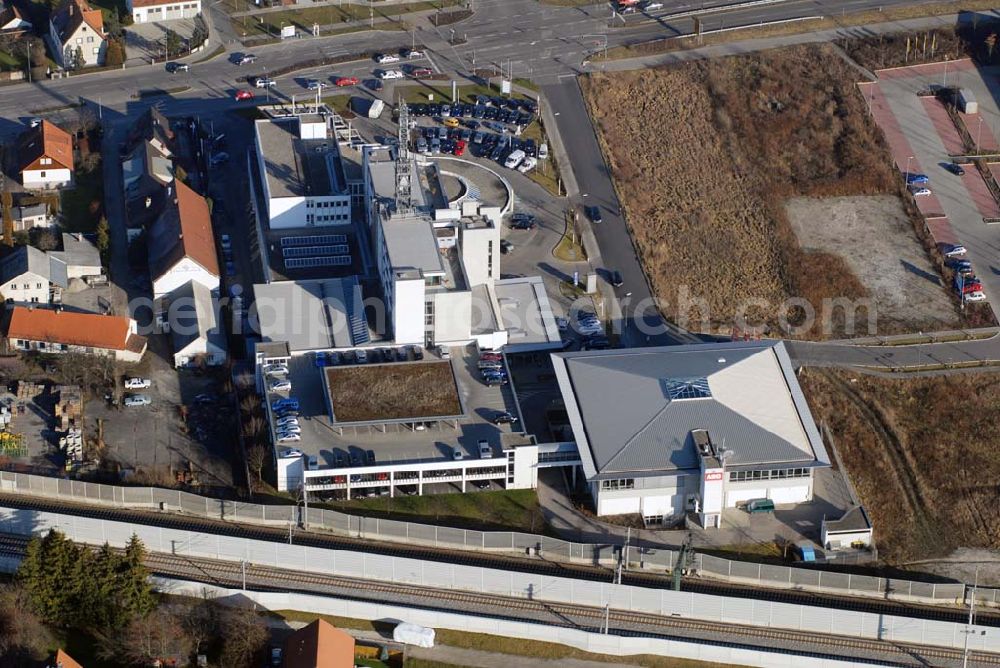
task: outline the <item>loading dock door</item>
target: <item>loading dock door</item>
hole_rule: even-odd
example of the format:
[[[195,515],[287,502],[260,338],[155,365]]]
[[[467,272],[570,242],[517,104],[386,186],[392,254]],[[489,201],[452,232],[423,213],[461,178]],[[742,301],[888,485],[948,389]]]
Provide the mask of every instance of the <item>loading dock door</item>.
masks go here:
[[[726,503],[726,507],[735,507],[751,499],[766,498],[767,494],[765,489],[748,489],[744,490],[734,490],[727,492]]]
[[[781,487],[771,488],[770,498],[776,504],[788,504],[801,503],[808,500],[809,490],[808,484],[803,486]]]

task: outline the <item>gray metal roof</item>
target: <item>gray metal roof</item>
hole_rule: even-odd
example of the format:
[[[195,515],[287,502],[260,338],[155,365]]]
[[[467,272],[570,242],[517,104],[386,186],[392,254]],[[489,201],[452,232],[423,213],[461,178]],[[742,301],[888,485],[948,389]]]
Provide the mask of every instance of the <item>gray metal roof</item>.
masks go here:
[[[348,307],[360,308],[360,293],[357,280],[354,276],[348,278],[298,281],[286,281],[254,285],[255,298],[253,316],[257,321],[260,333],[265,342],[287,342],[290,351],[295,352],[336,348],[348,348],[356,344],[352,337]]]
[[[394,214],[381,222],[388,250],[390,265],[394,271],[416,269],[425,274],[443,274],[445,270],[439,250],[431,219],[421,214]]]
[[[100,267],[102,264],[99,251],[94,243],[81,234],[69,233],[62,233],[63,251],[50,251],[50,255],[64,262],[67,266],[82,267]]]
[[[700,466],[690,433],[696,429],[707,429],[713,442],[732,452],[727,464],[732,466],[827,462],[826,453],[781,342],[724,343],[557,354],[553,357],[560,386],[589,475],[696,469]],[[676,399],[670,398],[677,381],[693,381],[702,389],[697,392],[675,392]],[[710,397],[705,395],[701,379],[705,379]]]
[[[171,318],[171,331],[175,353],[180,353],[187,349],[194,341],[203,340],[221,352],[226,350],[226,336],[219,324],[219,315],[217,306],[209,289],[197,281],[189,281],[172,293],[170,310]]]
[[[68,286],[68,281],[66,264],[58,258],[31,246],[20,246],[0,262],[0,284],[4,284],[29,272],[44,278],[54,285],[64,288]]]

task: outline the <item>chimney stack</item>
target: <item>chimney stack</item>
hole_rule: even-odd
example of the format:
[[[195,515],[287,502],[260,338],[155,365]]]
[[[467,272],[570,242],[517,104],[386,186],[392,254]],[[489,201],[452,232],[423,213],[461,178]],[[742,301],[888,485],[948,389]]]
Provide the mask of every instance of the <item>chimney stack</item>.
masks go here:
[[[152,198],[148,195],[145,199],[145,208],[150,208],[152,203]]]

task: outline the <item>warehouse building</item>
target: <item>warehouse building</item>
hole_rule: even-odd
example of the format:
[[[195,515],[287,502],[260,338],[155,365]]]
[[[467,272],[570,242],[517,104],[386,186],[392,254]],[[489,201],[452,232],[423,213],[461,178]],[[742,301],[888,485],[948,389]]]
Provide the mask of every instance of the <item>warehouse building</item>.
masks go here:
[[[695,513],[704,527],[719,527],[724,509],[737,507],[752,499],[767,498],[778,504],[797,504],[812,500],[814,470],[830,466],[827,453],[802,393],[783,341],[741,342],[554,354],[553,363],[588,486],[599,515],[641,514],[647,524],[669,523],[688,513]]]

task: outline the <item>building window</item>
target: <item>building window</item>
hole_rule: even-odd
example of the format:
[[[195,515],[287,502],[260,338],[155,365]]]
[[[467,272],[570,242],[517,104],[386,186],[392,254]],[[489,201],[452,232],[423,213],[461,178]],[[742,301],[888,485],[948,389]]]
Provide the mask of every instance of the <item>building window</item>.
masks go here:
[[[601,481],[601,488],[605,490],[611,490],[634,489],[634,479],[614,479],[612,480],[605,480]]]
[[[83,39],[81,38],[76,38],[76,42],[78,45],[83,43]]]
[[[46,173],[45,171],[41,171],[40,174],[40,178],[44,178],[46,177]]]
[[[42,289],[42,285],[41,283],[37,283],[36,286],[37,289]]]
[[[94,47],[92,51],[94,56],[99,55],[100,50],[99,47]]]
[[[87,39],[87,43],[93,43],[94,41],[94,37],[92,36],[88,36]]]
[[[729,479],[730,482],[738,482],[776,480],[792,478],[806,478],[810,476],[811,469],[807,468],[794,468],[790,469],[780,469],[753,471],[736,471],[730,472]]]
[[[52,163],[51,158],[43,157],[40,160],[40,164],[44,165],[48,165]]]

